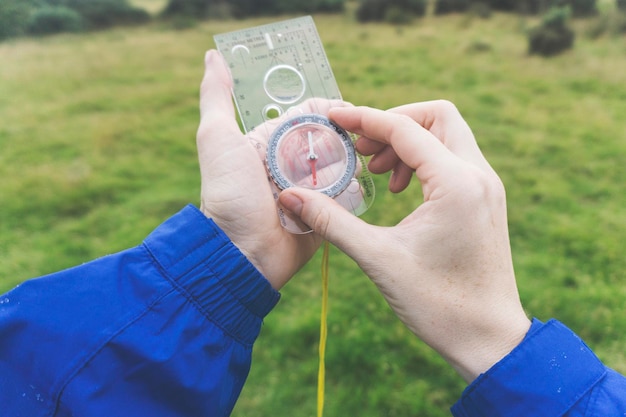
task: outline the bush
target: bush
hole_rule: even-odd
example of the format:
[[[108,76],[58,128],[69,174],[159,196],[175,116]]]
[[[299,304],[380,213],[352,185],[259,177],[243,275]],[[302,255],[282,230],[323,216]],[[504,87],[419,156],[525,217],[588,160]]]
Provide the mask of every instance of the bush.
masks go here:
[[[218,17],[217,12],[222,15],[226,12],[238,18],[242,18],[252,16],[294,13],[333,12],[344,10],[345,0],[169,0],[164,12],[165,16],[188,16],[197,18]]]
[[[572,47],[574,42],[575,36],[574,32],[567,25],[567,21],[571,12],[569,7],[555,7],[550,9],[543,19],[542,24],[529,32],[529,53],[545,56],[552,56]]]
[[[64,5],[74,10],[80,14],[84,20],[86,27],[90,29],[100,29],[109,27],[120,24],[133,24],[146,22],[151,18],[145,10],[133,7],[129,4],[127,0],[65,0]]]
[[[212,2],[205,0],[169,0],[163,12],[164,15],[169,16],[178,16],[182,15],[187,16],[196,16],[199,18],[203,18],[208,16],[208,10]]]
[[[345,0],[283,0],[279,1],[276,1],[276,12],[279,13],[306,12],[304,13],[323,12],[342,12],[345,8]]]
[[[331,12],[336,12],[344,10],[345,0],[269,0],[266,7],[251,13],[245,13],[245,10],[241,10],[246,17],[261,14],[265,11],[269,14],[298,13]],[[259,1],[257,0],[248,1],[258,6]],[[231,3],[235,3],[231,0]]]
[[[436,3],[435,14],[443,14],[455,12],[463,12],[468,10],[472,2],[471,0],[438,0]]]
[[[561,6],[562,7],[553,7],[543,16],[541,26],[550,28],[559,29],[567,27],[567,23],[571,15],[571,8],[566,6],[565,7]]]
[[[388,23],[396,25],[400,25],[409,24],[412,19],[412,15],[408,14],[403,10],[395,6],[387,8],[385,12],[385,16],[384,21]]]
[[[606,10],[596,19],[593,22],[584,33],[591,39],[596,39],[607,34],[611,36],[620,36],[626,33],[626,14],[622,11]]]
[[[539,27],[529,33],[529,52],[532,54],[536,54],[544,56],[551,56],[556,55],[567,49],[572,48],[575,37],[574,32],[569,28],[558,29],[545,27]]]
[[[626,13],[626,0],[617,0],[617,8],[622,11],[625,11]]]
[[[361,22],[376,21],[383,21],[389,17],[387,14],[389,10],[392,14],[402,13],[406,15],[404,19],[409,19],[415,16],[422,16],[425,14],[426,6],[426,0],[361,0],[357,9],[356,14],[357,20]]]
[[[490,6],[485,2],[480,1],[473,4],[472,5],[469,10],[470,13],[475,16],[486,19],[491,17],[491,13],[492,13]]]
[[[385,11],[387,6],[385,1],[377,0],[361,0],[358,8],[356,12],[356,17],[359,22],[378,21],[382,21],[385,15]]]
[[[626,13],[621,13],[616,16],[615,21],[613,25],[612,30],[614,33],[619,35],[622,34],[626,34]]]
[[[570,5],[571,9],[574,16],[581,17],[592,16],[597,14],[597,9],[596,0],[568,0],[563,2],[562,1],[562,5]]]
[[[63,6],[45,6],[36,10],[31,16],[28,25],[28,32],[37,35],[42,35],[66,32],[76,32],[81,30],[83,26],[83,21],[81,16],[76,11]]]
[[[151,17],[145,10],[131,6],[127,0],[0,0],[0,39],[28,34],[46,34],[87,29],[97,29],[106,28],[120,24],[131,24],[147,22]]]
[[[11,37],[18,36],[24,33],[28,25],[28,19],[31,12],[31,6],[26,0],[0,0],[0,40]]]
[[[542,13],[553,8],[569,6],[574,16],[590,16],[597,13],[596,0],[488,0],[487,2],[493,10],[508,11],[515,11],[533,14]]]
[[[489,0],[488,3],[490,7],[494,10],[507,11],[513,11],[517,10],[521,7],[525,7],[526,0]]]
[[[318,10],[316,11],[323,12],[339,12],[345,10],[345,0],[321,0],[318,5]]]

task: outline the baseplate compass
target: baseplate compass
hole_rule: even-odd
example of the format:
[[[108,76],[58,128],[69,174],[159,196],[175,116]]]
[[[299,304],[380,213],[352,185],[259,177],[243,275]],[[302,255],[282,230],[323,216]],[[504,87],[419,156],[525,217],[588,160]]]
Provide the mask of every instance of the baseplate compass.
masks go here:
[[[332,101],[341,101],[341,95],[329,64],[313,20],[310,16],[299,18],[218,35],[214,37],[216,45],[228,64],[233,80],[233,96],[244,129],[254,141],[261,158],[265,161],[281,224],[292,233],[308,233],[310,228],[282,209],[278,201],[279,191],[295,186],[313,189],[330,196],[355,215],[360,215],[368,209],[374,198],[374,185],[363,159],[356,154],[351,135],[325,117]]]

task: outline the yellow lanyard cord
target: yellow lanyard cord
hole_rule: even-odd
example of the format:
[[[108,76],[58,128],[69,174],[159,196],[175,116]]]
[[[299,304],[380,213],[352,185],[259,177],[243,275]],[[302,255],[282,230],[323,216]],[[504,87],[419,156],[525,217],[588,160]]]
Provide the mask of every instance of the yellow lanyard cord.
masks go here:
[[[325,354],[327,334],[327,321],[328,299],[328,285],[329,243],[325,241],[324,246],[322,260],[322,299],[320,323],[319,359],[318,383],[317,404],[317,417],[322,417],[323,413],[324,403],[325,368]]]

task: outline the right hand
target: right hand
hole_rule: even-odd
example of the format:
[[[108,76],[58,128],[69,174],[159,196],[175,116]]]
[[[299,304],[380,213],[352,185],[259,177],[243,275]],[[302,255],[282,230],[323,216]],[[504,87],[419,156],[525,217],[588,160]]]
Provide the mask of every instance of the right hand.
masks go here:
[[[371,225],[350,214],[331,199],[319,192],[291,187],[281,193],[280,202],[298,216],[316,232],[352,257],[377,286],[394,311],[410,330],[436,350],[469,382],[485,371],[507,354],[523,339],[530,325],[519,300],[512,263],[507,224],[504,186],[480,151],[469,127],[452,104],[443,100],[402,106],[386,112],[364,107],[332,109],[328,116],[344,128],[360,135],[356,148],[363,154],[373,155],[368,168],[375,173],[393,171],[390,182],[390,191],[399,192],[405,189],[415,173],[422,186],[423,201],[395,227],[382,227]]]

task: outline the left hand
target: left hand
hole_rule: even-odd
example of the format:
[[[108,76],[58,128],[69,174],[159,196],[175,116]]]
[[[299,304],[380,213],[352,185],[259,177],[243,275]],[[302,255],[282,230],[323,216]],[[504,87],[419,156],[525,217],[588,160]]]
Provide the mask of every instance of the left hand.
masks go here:
[[[322,242],[318,234],[295,235],[283,228],[279,222],[276,205],[267,178],[265,167],[250,139],[266,143],[273,124],[278,124],[277,120],[271,121],[244,136],[239,129],[231,96],[232,81],[225,62],[217,51],[211,50],[205,55],[205,72],[200,91],[200,105],[201,119],[197,135],[197,143],[201,175],[201,211],[213,220],[252,263],[270,282],[275,289],[279,289],[310,259]],[[331,105],[341,105],[341,102],[327,102],[324,112]],[[306,110],[307,102],[300,107]]]

